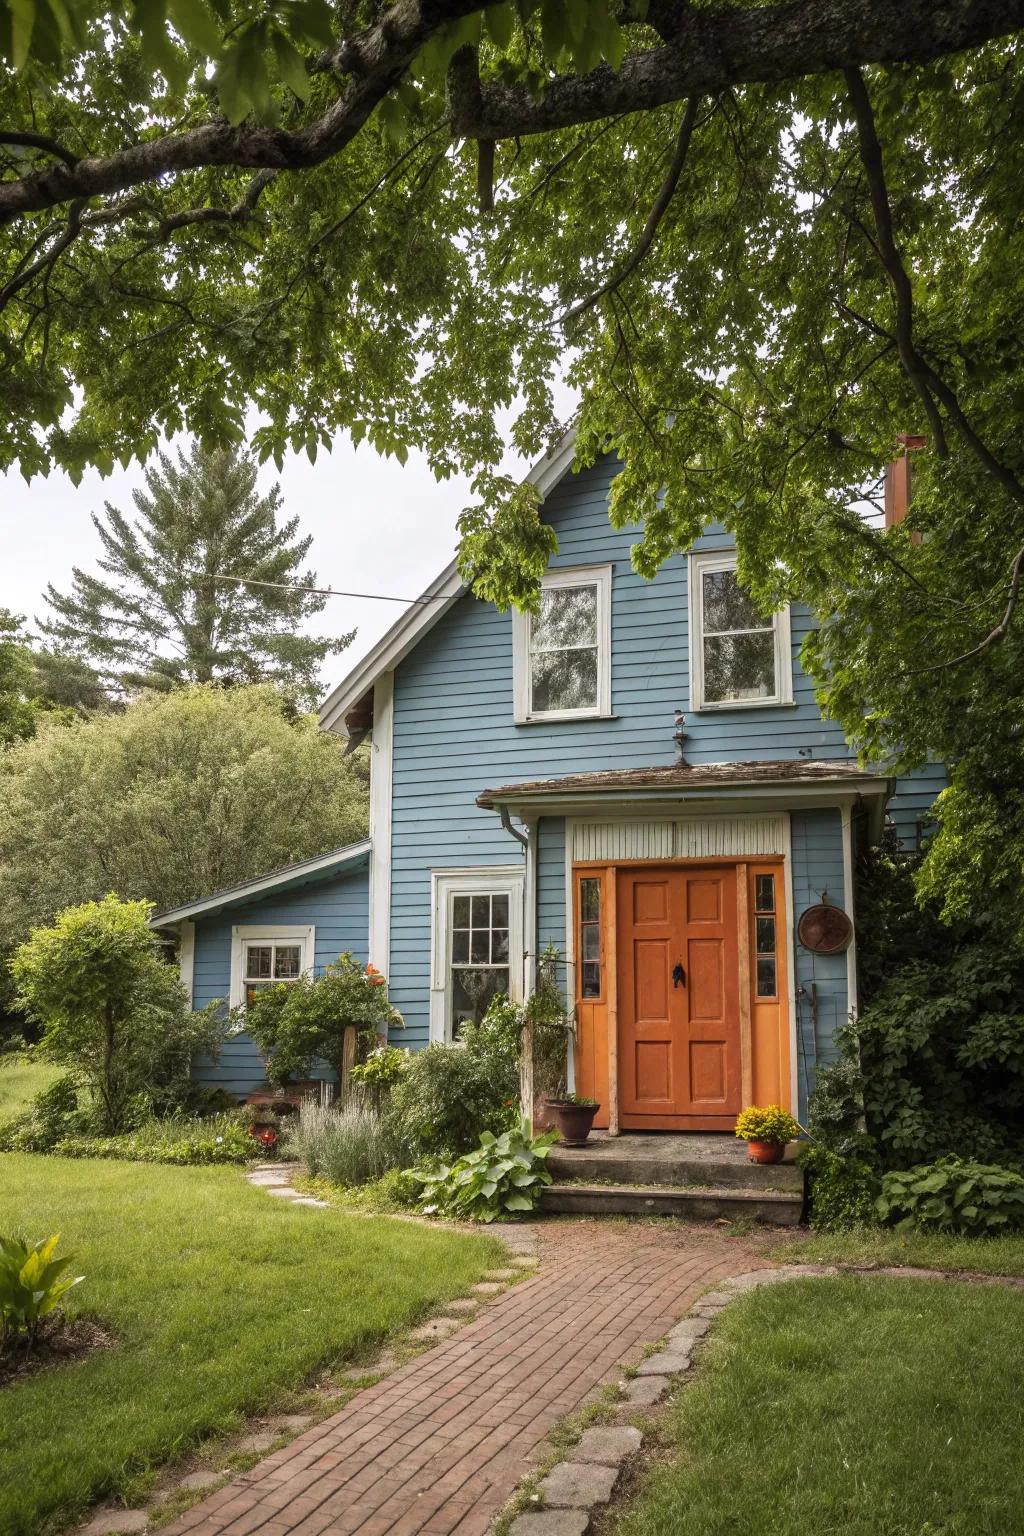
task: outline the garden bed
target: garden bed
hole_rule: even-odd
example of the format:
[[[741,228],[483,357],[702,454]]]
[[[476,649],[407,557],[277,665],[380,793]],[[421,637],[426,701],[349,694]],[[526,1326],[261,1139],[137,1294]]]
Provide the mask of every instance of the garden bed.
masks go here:
[[[95,1322],[85,1318],[68,1318],[58,1312],[43,1320],[32,1349],[18,1342],[0,1355],[0,1389],[49,1367],[67,1364],[83,1359],[95,1350],[113,1347],[115,1340],[112,1334]]]

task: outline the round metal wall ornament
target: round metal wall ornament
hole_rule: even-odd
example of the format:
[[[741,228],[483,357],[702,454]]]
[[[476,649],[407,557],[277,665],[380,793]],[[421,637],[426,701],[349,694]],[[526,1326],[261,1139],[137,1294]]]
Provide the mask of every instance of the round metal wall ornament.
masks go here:
[[[800,916],[797,927],[797,936],[802,946],[809,951],[827,954],[841,952],[849,946],[853,936],[853,927],[850,917],[843,909],[824,901],[806,909]]]

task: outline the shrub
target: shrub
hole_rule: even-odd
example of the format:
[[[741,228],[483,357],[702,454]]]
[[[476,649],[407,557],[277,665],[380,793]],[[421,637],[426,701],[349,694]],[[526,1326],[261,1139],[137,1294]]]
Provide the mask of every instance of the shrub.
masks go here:
[[[843,1231],[854,1227],[875,1224],[877,1220],[875,1205],[880,1186],[877,1169],[869,1161],[812,1144],[805,1144],[798,1154],[797,1163],[809,1174],[810,1218],[814,1228],[826,1231]]]
[[[383,1043],[370,1051],[364,1062],[355,1065],[351,1070],[350,1081],[363,1100],[380,1112],[388,1102],[392,1089],[404,1074],[408,1065],[409,1054],[406,1050]]]
[[[949,1157],[932,1164],[886,1173],[875,1207],[880,1220],[894,1224],[900,1230],[942,1231],[974,1236],[1008,1233],[1024,1228],[1024,1177],[1008,1169]]]
[[[778,1104],[763,1107],[751,1106],[743,1110],[736,1119],[735,1136],[748,1141],[755,1141],[782,1146],[799,1135],[800,1127],[797,1121]]]
[[[347,951],[315,978],[306,974],[294,982],[260,990],[245,1010],[244,1027],[266,1056],[268,1077],[280,1085],[295,1077],[311,1077],[320,1062],[327,1062],[341,1079],[345,1028],[356,1027],[367,1047],[392,1027],[401,1027],[404,1020],[388,999],[386,978],[372,966],[363,966]]]
[[[114,1134],[125,1128],[133,1101],[187,1079],[193,1055],[200,1051],[215,1055],[224,1030],[211,1009],[192,1014],[175,968],[163,958],[155,935],[148,926],[149,902],[123,902],[112,894],[99,903],[92,902],[62,911],[52,927],[36,929],[17,952],[11,966],[18,990],[18,1003],[43,1029],[39,1052],[66,1066],[79,1085],[89,1087],[103,1130]]]
[[[35,1343],[40,1323],[84,1277],[69,1277],[64,1273],[73,1260],[73,1255],[54,1260],[53,1254],[59,1241],[59,1233],[30,1246],[25,1237],[0,1237],[0,1348],[7,1347],[12,1340],[24,1337],[30,1347]]]
[[[425,1213],[486,1222],[531,1211],[535,1208],[542,1187],[553,1181],[544,1163],[557,1134],[551,1131],[531,1139],[527,1120],[523,1120],[516,1129],[506,1131],[499,1136],[484,1131],[478,1148],[459,1159],[454,1164],[418,1174],[423,1184],[421,1203]]]
[[[0,1151],[48,1152],[62,1139],[86,1132],[89,1126],[89,1116],[79,1105],[79,1095],[73,1078],[65,1073],[33,1098],[23,1112],[0,1126]]]
[[[77,1136],[57,1142],[51,1150],[57,1155],[74,1158],[92,1158],[188,1165],[238,1164],[266,1154],[249,1133],[237,1111],[203,1118],[173,1116],[163,1120],[150,1119],[127,1134],[114,1137]]]
[[[465,1027],[462,1044],[433,1044],[411,1056],[406,1072],[393,1088],[388,1116],[400,1140],[417,1150],[418,1155],[452,1159],[474,1147],[485,1130],[510,1128],[518,1120],[519,1070],[517,1055],[486,1021]]]
[[[379,1178],[408,1160],[391,1124],[370,1107],[353,1100],[338,1109],[309,1100],[301,1106],[298,1125],[288,1131],[288,1146],[304,1163],[311,1176],[324,1178],[341,1186],[360,1185]]]

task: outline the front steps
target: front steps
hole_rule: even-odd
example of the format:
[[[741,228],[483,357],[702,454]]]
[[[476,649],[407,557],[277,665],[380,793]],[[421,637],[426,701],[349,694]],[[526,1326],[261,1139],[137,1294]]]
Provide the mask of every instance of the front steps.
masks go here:
[[[799,1223],[803,1198],[803,1175],[791,1162],[768,1166],[748,1162],[745,1145],[729,1134],[686,1134],[628,1133],[614,1138],[596,1131],[582,1148],[555,1146],[549,1154],[548,1167],[556,1182],[542,1192],[542,1209],[553,1214],[586,1214],[671,1215],[694,1221],[750,1219],[788,1227]]]

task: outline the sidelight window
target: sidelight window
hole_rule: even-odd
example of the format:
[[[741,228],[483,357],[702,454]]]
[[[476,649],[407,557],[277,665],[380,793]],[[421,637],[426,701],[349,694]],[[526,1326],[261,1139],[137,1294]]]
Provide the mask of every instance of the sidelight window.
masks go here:
[[[581,879],[579,885],[579,955],[581,996],[585,999],[600,998],[602,989],[601,974],[601,914],[600,910],[601,884],[599,877],[587,877]]]
[[[774,873],[755,875],[755,940],[756,962],[756,994],[759,999],[774,999],[777,995],[777,920]]]

